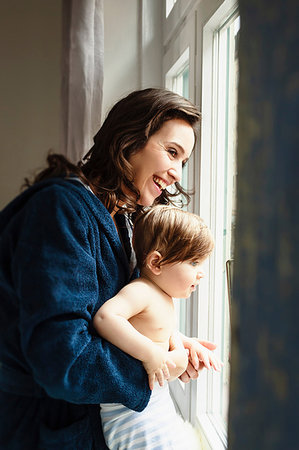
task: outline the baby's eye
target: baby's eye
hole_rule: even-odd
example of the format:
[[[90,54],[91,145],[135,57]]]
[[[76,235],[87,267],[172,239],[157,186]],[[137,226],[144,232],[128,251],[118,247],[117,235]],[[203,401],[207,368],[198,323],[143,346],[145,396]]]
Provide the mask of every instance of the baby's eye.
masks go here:
[[[194,267],[198,266],[199,265],[199,261],[190,261],[190,264]]]

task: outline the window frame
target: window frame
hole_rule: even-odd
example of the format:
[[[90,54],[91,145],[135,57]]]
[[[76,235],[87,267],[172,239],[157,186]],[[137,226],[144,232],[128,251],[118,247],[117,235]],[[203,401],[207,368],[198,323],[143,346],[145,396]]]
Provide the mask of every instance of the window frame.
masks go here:
[[[231,14],[237,10],[237,0],[177,0],[167,19],[164,13],[163,34],[164,55],[163,60],[163,73],[166,87],[171,89],[171,77],[175,76],[184,53],[189,49],[189,99],[199,106],[202,113],[201,144],[193,154],[188,164],[188,173],[189,189],[194,189],[195,182],[201,188],[197,188],[188,209],[202,216],[212,230],[217,225],[211,209],[211,205],[215,198],[215,193],[207,183],[206,174],[213,170],[215,134],[213,136],[213,126],[215,122],[215,115],[213,110],[215,78],[215,46],[214,39],[216,31],[221,28]],[[205,370],[200,373],[199,380],[182,387],[182,383],[178,380],[170,384],[171,393],[184,419],[189,421],[199,429],[204,448],[221,450],[227,448],[227,431],[220,417],[212,413],[215,398],[220,396],[219,387],[212,380],[218,375],[209,373]],[[186,302],[186,316],[188,324],[185,335],[194,336],[220,343],[220,328],[211,319],[214,314],[215,304],[209,305],[207,299],[217,295],[212,284],[208,282],[208,278],[213,275],[219,265],[213,257],[206,262],[207,279],[202,280],[200,290],[196,293],[192,294],[191,299]],[[201,397],[199,413],[197,401]],[[204,319],[199,322],[199,316]]]
[[[173,88],[173,79],[180,74],[187,63],[189,67],[189,98],[195,103],[194,82],[195,54],[195,21],[194,14],[188,14],[188,9],[193,1],[187,0],[177,0],[170,15],[164,20],[168,27],[164,27],[164,47],[165,49],[163,61],[163,75],[165,82],[165,87],[172,90]],[[170,383],[170,390],[175,403],[185,420],[190,419],[190,395],[191,385],[183,383],[178,379]],[[194,151],[186,167],[187,171],[188,187],[193,186],[194,182]],[[184,300],[185,306],[185,316],[190,318],[192,300]],[[191,323],[187,320],[186,322],[185,335],[191,335]],[[177,33],[177,27],[174,26],[174,18],[177,17],[180,30]],[[182,306],[177,304],[181,300],[175,300],[177,310]],[[183,11],[187,16],[180,16],[179,11]],[[188,209],[193,208],[193,199]],[[188,25],[182,27],[182,22]]]
[[[216,275],[220,278],[221,271],[225,270],[223,263],[224,249],[218,245],[218,241],[224,242],[222,225],[216,217],[224,216],[225,203],[217,203],[221,195],[218,191],[223,187],[225,174],[221,172],[225,166],[224,153],[218,150],[226,138],[225,123],[218,120],[221,115],[226,116],[225,92],[226,88],[226,79],[216,75],[224,70],[219,65],[219,52],[224,51],[225,40],[219,39],[219,34],[225,25],[237,12],[237,4],[235,0],[226,0],[217,10],[206,23],[203,28],[202,77],[202,112],[203,116],[201,148],[205,149],[201,156],[200,212],[203,217],[209,217],[209,225],[215,237],[215,250],[208,263],[207,271],[209,282],[202,285],[198,301],[198,314],[199,318],[198,328],[202,331],[205,327],[205,334],[213,341],[223,346],[221,332],[229,307],[215,303],[216,299],[226,292],[223,284],[214,282]],[[226,427],[221,415],[215,412],[219,410],[222,398],[223,383],[219,381],[219,374],[205,372],[196,385],[193,394],[193,398],[205,398],[200,407],[191,400],[191,414],[193,421],[200,429],[205,438],[207,448],[227,449],[227,434]]]

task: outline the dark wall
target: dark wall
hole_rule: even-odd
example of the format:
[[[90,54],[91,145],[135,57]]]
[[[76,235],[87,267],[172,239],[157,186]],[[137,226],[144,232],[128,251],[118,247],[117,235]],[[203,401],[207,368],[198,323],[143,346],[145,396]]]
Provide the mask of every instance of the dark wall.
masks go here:
[[[238,167],[236,249],[234,272],[233,303],[232,360],[229,434],[229,450],[291,450],[299,447],[299,375],[299,313],[299,260],[298,256],[299,212],[298,182],[299,178],[299,133],[299,57],[298,52],[299,2],[290,0],[239,0],[241,23],[239,50],[240,71],[238,125]]]

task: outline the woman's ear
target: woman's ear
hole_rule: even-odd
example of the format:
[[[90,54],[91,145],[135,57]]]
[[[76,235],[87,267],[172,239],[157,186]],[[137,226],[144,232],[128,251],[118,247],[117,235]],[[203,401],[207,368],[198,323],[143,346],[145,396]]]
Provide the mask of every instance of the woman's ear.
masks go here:
[[[160,260],[161,262],[162,256],[158,251],[153,251],[149,253],[146,259],[146,266],[153,274],[158,275],[161,273]]]

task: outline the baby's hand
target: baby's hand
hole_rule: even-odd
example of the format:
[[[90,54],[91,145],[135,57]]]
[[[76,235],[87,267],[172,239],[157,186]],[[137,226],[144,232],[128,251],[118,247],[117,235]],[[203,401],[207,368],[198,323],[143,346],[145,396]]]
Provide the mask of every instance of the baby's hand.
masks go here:
[[[158,346],[157,345],[155,351],[152,356],[148,361],[143,361],[143,365],[148,375],[149,385],[150,389],[153,390],[155,381],[158,381],[159,385],[163,386],[165,380],[166,380],[170,377],[169,368],[175,368],[176,365],[169,356],[168,352],[165,351]]]
[[[199,368],[199,363],[202,363],[204,367],[206,367],[209,371],[212,367],[216,371],[220,372],[223,365],[223,363],[213,352],[202,345],[195,339],[191,339],[189,349],[189,359],[196,370]]]

